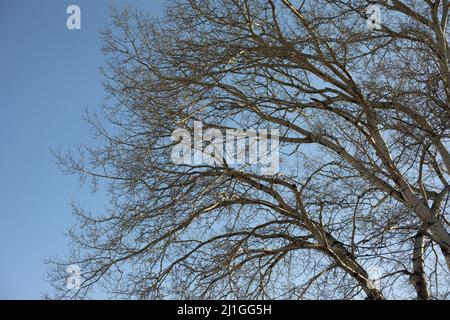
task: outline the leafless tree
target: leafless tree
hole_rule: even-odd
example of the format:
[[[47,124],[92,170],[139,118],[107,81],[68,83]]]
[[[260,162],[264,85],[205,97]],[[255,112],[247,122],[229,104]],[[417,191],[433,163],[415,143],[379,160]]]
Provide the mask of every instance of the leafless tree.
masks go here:
[[[449,180],[450,176],[449,131],[450,109],[450,82],[448,28],[449,0],[332,1],[246,0],[181,0],[170,3],[163,19],[155,20],[136,10],[114,12],[112,26],[103,33],[108,64],[104,71],[108,103],[89,118],[99,142],[97,147],[81,146],[76,151],[57,155],[64,170],[107,185],[111,200],[105,213],[96,215],[74,208],[79,223],[72,229],[73,255],[55,262],[50,277],[58,289],[56,298],[85,297],[99,285],[115,297],[127,298],[308,299],[449,299],[450,285]],[[170,157],[172,148],[181,141],[171,141],[171,133],[178,128],[192,129],[194,121],[201,121],[205,128],[224,130],[232,128],[279,129],[281,168],[277,175],[262,175],[253,165],[231,166],[224,161],[213,164],[174,164]],[[75,263],[83,270],[80,290],[66,289],[66,266]],[[382,15],[378,28],[368,28],[368,5],[376,5]]]

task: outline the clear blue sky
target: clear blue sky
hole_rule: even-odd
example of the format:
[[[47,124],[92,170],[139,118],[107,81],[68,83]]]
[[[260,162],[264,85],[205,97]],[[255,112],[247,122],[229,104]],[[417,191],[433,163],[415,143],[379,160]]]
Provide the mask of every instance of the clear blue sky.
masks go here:
[[[44,282],[45,269],[42,260],[55,255],[64,255],[67,251],[67,239],[64,235],[72,223],[70,204],[72,200],[84,204],[87,209],[102,210],[106,200],[101,193],[91,194],[88,186],[81,189],[76,177],[63,175],[55,164],[50,149],[70,149],[75,142],[89,142],[88,126],[82,120],[82,107],[96,108],[105,96],[101,84],[99,69],[104,63],[104,58],[100,50],[102,45],[99,31],[109,23],[110,6],[136,6],[145,10],[154,16],[161,15],[163,0],[84,0],[80,1],[50,0],[32,1],[28,0],[0,0],[0,183],[0,299],[40,299],[44,293],[51,291],[50,286]],[[81,30],[67,30],[66,25],[66,7],[72,4],[80,5],[81,11]]]

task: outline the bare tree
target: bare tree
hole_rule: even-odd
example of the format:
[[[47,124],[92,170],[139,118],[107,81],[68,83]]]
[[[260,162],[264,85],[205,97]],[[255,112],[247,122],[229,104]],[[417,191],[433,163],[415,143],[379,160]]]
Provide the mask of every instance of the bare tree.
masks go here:
[[[109,101],[98,113],[89,117],[100,143],[97,147],[81,146],[78,153],[59,154],[58,159],[67,172],[107,183],[111,201],[105,213],[92,215],[75,207],[79,223],[73,228],[74,252],[69,258],[54,262],[55,269],[49,274],[58,289],[57,297],[84,297],[99,284],[114,297],[151,298],[190,298],[379,299],[394,298],[441,299],[449,298],[450,242],[448,211],[450,160],[449,148],[450,54],[447,34],[450,3],[446,0],[362,1],[217,0],[213,1],[180,0],[170,4],[163,20],[152,20],[143,13],[131,10],[115,12],[112,26],[103,33],[108,66],[104,72]],[[204,129],[279,129],[281,166],[279,174],[265,175],[252,165],[229,165],[225,160],[209,164],[175,164],[171,159],[171,150],[182,141],[171,141],[172,132],[179,127],[192,131],[195,121],[202,121]],[[65,289],[66,266],[75,263],[81,267],[83,279],[80,290]],[[381,20],[377,28],[368,28],[369,4],[380,10]]]

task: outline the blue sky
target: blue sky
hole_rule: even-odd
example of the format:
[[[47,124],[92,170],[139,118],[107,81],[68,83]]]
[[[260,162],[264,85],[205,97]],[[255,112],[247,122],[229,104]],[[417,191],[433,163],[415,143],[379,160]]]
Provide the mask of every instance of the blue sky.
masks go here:
[[[152,16],[161,15],[164,0],[87,0],[83,1],[47,0],[38,1],[16,0],[0,0],[0,227],[0,299],[39,299],[47,292],[51,292],[50,286],[44,282],[45,268],[42,259],[66,254],[68,241],[64,235],[73,222],[69,203],[73,200],[91,210],[101,210],[107,201],[101,192],[92,194],[88,186],[82,188],[76,177],[63,175],[56,164],[50,150],[60,148],[68,150],[77,142],[89,142],[89,128],[82,119],[84,106],[93,109],[101,103],[105,96],[101,84],[100,66],[104,65],[104,58],[101,52],[102,42],[98,31],[108,24],[111,6],[136,6],[145,10]],[[67,30],[66,25],[66,8],[73,3],[81,8],[81,30]]]

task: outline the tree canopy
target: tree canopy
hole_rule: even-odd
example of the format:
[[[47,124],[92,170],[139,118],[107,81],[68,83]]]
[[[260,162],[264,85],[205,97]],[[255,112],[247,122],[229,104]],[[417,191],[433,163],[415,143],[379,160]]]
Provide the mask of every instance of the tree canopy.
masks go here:
[[[258,299],[447,299],[450,292],[449,154],[450,82],[448,28],[449,1],[445,0],[334,1],[244,0],[180,0],[171,2],[163,19],[153,19],[136,10],[114,11],[111,27],[102,32],[107,63],[104,74],[108,103],[89,118],[99,142],[98,146],[83,146],[57,157],[64,171],[107,184],[110,198],[106,212],[91,214],[77,207],[73,210],[79,221],[70,234],[74,243],[72,255],[54,262],[50,276],[58,290],[56,297],[86,297],[97,284],[115,297],[139,298]],[[231,129],[278,130],[280,169],[275,175],[262,174],[255,166],[229,164],[223,161],[210,164],[173,163],[170,152],[178,142],[170,138],[178,127],[193,132],[195,121],[221,132]],[[66,289],[66,266],[77,263],[83,273],[79,290]],[[381,17],[378,28],[368,28],[368,5],[377,5]]]

